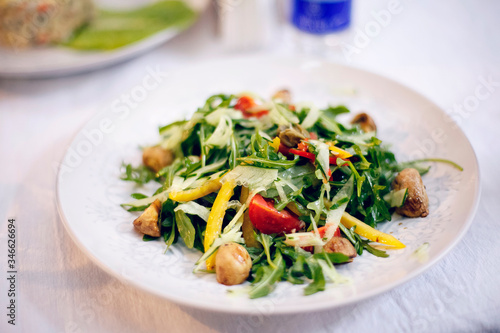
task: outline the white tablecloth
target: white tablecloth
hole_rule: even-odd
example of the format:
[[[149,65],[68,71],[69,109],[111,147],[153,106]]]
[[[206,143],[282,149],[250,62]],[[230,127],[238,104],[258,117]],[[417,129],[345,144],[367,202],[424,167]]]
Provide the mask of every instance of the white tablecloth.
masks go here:
[[[147,67],[153,64],[165,69],[174,69],[180,65],[230,55],[215,39],[215,21],[212,9],[192,29],[160,48],[135,60],[96,72],[63,78],[40,80],[0,80],[0,229],[1,247],[0,332],[189,332],[212,331],[235,332],[241,321],[248,322],[248,332],[303,332],[350,331],[424,332],[500,331],[500,263],[497,256],[500,251],[499,158],[500,90],[500,1],[420,1],[400,0],[402,10],[350,59],[350,64],[377,72],[403,83],[426,96],[454,115],[475,149],[480,165],[482,188],[480,205],[471,228],[460,243],[441,261],[415,279],[393,290],[357,304],[322,312],[287,316],[246,316],[218,314],[182,307],[123,284],[100,269],[79,250],[63,228],[56,208],[55,185],[57,165],[73,135],[93,115],[122,93],[127,92],[144,77]],[[7,217],[16,218],[18,242],[17,318],[15,327],[7,324],[7,285],[4,275],[7,270]],[[372,11],[388,9],[388,1],[359,1],[356,27],[362,29],[374,18]],[[490,83],[488,96],[483,96],[476,105],[468,105],[485,79]],[[287,48],[277,41],[276,46],[260,52],[279,52]],[[349,62],[341,55],[337,60]]]

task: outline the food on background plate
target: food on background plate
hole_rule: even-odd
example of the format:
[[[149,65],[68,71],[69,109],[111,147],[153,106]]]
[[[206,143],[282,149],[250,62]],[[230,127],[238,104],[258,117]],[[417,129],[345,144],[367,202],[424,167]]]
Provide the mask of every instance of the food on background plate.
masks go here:
[[[103,9],[99,10],[94,21],[76,33],[68,42],[62,45],[84,51],[107,51],[116,49],[136,42],[169,28],[173,28],[181,30],[186,28],[194,22],[197,17],[196,12],[188,6],[185,1],[168,0],[164,1],[159,1],[144,5],[138,8],[127,10]]]
[[[328,107],[321,109],[310,103],[292,103],[290,92],[282,90],[269,101],[249,93],[237,95],[214,95],[188,120],[178,121],[159,128],[161,139],[157,145],[144,149],[144,164],[138,167],[124,165],[124,179],[140,185],[154,180],[160,184],[158,189],[151,197],[140,193],[131,194],[135,201],[121,205],[130,211],[145,211],[134,222],[136,229],[143,233],[146,241],[162,236],[168,249],[181,238],[187,247],[197,249],[203,253],[194,268],[194,273],[213,272],[219,284],[232,285],[250,281],[249,294],[251,298],[266,296],[274,289],[276,282],[283,280],[296,284],[308,284],[303,291],[307,295],[324,290],[327,283],[345,283],[350,281],[336,271],[335,265],[350,262],[366,251],[378,257],[388,257],[388,253],[374,247],[373,243],[383,244],[389,251],[406,247],[398,238],[375,229],[378,224],[391,220],[394,211],[410,217],[427,216],[429,202],[420,176],[430,169],[421,165],[422,161],[398,163],[393,154],[375,135],[375,122],[366,114],[355,116],[351,126],[341,124],[336,116],[351,112],[344,106]],[[455,165],[451,161],[437,160]]]
[[[74,31],[92,20],[95,13],[95,9],[92,0],[65,1],[51,0],[0,0],[0,44],[7,47],[16,49],[63,42],[69,39],[72,35]]]
[[[159,1],[129,10],[96,9],[91,0],[73,0],[69,1],[55,0],[0,0],[0,44],[8,48],[17,49],[50,45],[58,45],[84,51],[107,51],[119,48],[134,43],[161,31],[170,28],[185,29],[197,18],[196,12],[183,1],[170,0]]]

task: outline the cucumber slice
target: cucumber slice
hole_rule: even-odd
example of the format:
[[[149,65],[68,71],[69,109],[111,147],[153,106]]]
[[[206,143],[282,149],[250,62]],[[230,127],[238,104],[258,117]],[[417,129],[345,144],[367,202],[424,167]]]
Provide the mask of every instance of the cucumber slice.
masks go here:
[[[408,190],[407,188],[396,191],[392,191],[385,195],[383,198],[391,207],[399,207],[403,206],[406,200],[408,194]]]

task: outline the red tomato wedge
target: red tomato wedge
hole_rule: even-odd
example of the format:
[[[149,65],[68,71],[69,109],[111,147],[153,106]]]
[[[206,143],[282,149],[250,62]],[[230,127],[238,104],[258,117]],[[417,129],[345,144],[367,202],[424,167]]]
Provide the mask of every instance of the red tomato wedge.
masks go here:
[[[248,96],[243,96],[238,99],[238,100],[234,107],[235,109],[240,110],[245,118],[255,117],[259,118],[269,113],[269,111],[267,110],[252,111],[252,109],[256,107],[257,105],[252,97]]]
[[[337,156],[330,156],[329,159],[329,163],[332,165],[337,165]],[[347,162],[342,165],[343,166],[347,166],[348,164]],[[345,161],[350,160],[348,159],[342,159]]]
[[[286,146],[281,143],[280,142],[279,149],[278,151],[282,153],[283,155],[288,157],[290,154],[290,148]]]
[[[252,98],[248,96],[243,96],[238,99],[236,104],[235,104],[234,108],[239,110],[241,111],[245,111],[255,106],[255,102],[254,102],[253,98]]]
[[[273,200],[265,199],[260,195],[258,194],[253,197],[249,207],[249,218],[256,229],[265,234],[282,233],[290,233],[294,231],[298,231],[305,227],[305,223],[302,221],[294,214],[285,209],[279,211],[275,209]]]
[[[325,226],[318,228],[318,232],[321,238],[324,237],[325,233],[327,229],[327,227]],[[338,226],[337,229],[335,231],[333,236],[335,237],[339,237],[341,236],[340,229]]]

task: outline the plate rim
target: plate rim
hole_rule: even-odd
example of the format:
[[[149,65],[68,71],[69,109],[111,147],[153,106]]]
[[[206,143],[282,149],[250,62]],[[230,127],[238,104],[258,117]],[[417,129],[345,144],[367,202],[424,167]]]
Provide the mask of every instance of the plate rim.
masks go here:
[[[203,67],[229,61],[254,61],[258,58],[262,61],[275,61],[283,58],[297,62],[305,62],[309,61],[320,62],[321,66],[337,66],[350,70],[367,73],[379,79],[387,80],[424,100],[440,111],[443,117],[456,126],[459,133],[465,138],[466,142],[473,154],[473,165],[477,176],[473,186],[475,190],[473,194],[474,201],[457,236],[442,250],[435,255],[435,257],[405,276],[396,281],[368,292],[345,299],[338,303],[328,304],[320,303],[316,305],[308,304],[307,308],[296,308],[281,310],[279,306],[275,307],[271,314],[263,314],[261,309],[256,306],[244,307],[235,307],[231,304],[219,304],[217,308],[209,307],[208,303],[160,293],[155,289],[127,278],[109,267],[89,251],[72,231],[68,221],[65,216],[62,207],[60,194],[61,168],[70,148],[75,142],[77,137],[87,125],[98,119],[107,112],[106,107],[99,111],[89,119],[76,131],[66,146],[58,167],[57,177],[55,182],[58,213],[66,231],[81,251],[104,271],[125,284],[147,292],[151,295],[170,302],[191,308],[217,313],[248,315],[261,315],[274,316],[313,312],[314,311],[325,311],[353,304],[363,300],[375,297],[404,284],[428,270],[450,253],[463,238],[471,226],[478,209],[481,195],[481,174],[476,152],[466,134],[446,112],[432,100],[421,93],[391,78],[364,68],[315,57],[286,56],[273,54],[259,55],[227,56],[216,59],[200,62],[195,65]],[[191,66],[185,64],[175,70],[180,71]],[[255,300],[257,301],[266,299],[265,298]]]

